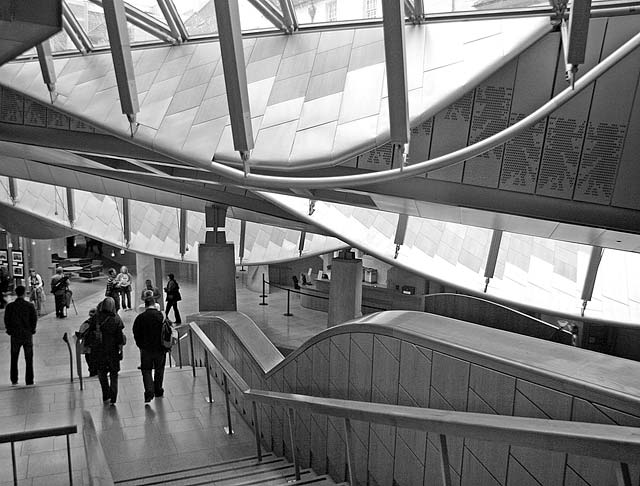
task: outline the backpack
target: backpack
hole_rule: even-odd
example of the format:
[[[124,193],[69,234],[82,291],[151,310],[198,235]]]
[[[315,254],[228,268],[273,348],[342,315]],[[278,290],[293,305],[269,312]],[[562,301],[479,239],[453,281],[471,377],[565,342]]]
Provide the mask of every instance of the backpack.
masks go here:
[[[165,317],[162,324],[161,341],[162,345],[166,350],[170,350],[174,344],[178,343],[178,332],[173,327],[173,323],[166,317]]]

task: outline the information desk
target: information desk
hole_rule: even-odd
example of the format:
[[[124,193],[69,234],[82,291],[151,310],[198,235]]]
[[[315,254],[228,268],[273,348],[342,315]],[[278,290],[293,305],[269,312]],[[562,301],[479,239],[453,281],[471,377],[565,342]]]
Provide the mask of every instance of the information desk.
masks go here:
[[[425,300],[424,295],[405,295],[396,290],[392,290],[385,287],[362,282],[362,298],[363,312],[366,313],[378,312],[380,310],[407,310],[424,311]],[[302,293],[300,302],[303,307],[315,310],[328,311],[328,304],[329,292],[331,281],[327,279],[315,280],[312,285],[306,286],[301,286]]]

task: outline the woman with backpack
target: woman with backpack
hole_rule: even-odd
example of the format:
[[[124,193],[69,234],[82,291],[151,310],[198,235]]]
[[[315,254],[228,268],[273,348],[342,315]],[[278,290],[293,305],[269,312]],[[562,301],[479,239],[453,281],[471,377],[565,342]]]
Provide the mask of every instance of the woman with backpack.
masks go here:
[[[92,360],[101,385],[103,401],[116,404],[118,390],[118,374],[120,370],[120,361],[122,357],[122,347],[126,341],[123,333],[124,325],[117,313],[114,298],[106,297],[97,307],[97,313],[90,320],[89,329],[86,333],[85,345],[91,347]]]

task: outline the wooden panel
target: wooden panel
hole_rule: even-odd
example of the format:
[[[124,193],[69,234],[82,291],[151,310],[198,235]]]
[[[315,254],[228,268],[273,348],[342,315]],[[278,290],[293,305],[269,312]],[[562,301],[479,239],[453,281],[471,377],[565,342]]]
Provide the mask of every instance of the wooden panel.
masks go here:
[[[349,398],[354,400],[363,401],[371,401],[372,379],[373,334],[355,333],[351,335],[351,343],[349,365]]]
[[[398,403],[403,405],[414,406],[427,407],[429,403],[429,392],[431,376],[432,351],[426,348],[414,345],[403,340],[401,346],[400,363],[399,386]]]
[[[508,126],[512,100],[517,61],[513,60],[495,73],[486,81],[476,88],[468,144],[471,145],[487,138],[503,130]],[[500,145],[485,153],[468,160],[464,164],[463,182],[467,184],[478,185],[486,187],[497,188],[501,169],[504,145]]]
[[[472,91],[463,96],[458,100],[434,116],[432,142],[430,156],[431,159],[435,158],[466,146],[473,105],[474,92]],[[427,175],[430,178],[455,182],[461,182],[463,167],[463,162],[459,164],[432,172]]]
[[[560,39],[560,33],[550,33],[519,56],[510,116],[508,125],[513,125],[531,113],[549,99],[552,92],[554,75],[557,59],[552,53],[557,53]],[[506,143],[500,179],[500,189],[530,193],[534,192],[543,145],[546,120],[543,120]]]
[[[373,365],[372,386],[373,384],[372,401],[382,403],[388,403],[397,404],[398,398],[398,389],[400,362],[400,340],[391,338],[384,336],[375,336],[374,341]]]
[[[461,411],[466,411],[467,407],[467,392],[469,381],[469,363],[453,357],[436,352],[433,355],[431,386],[432,393],[430,406],[433,408],[440,408],[434,405],[434,391],[449,405],[451,409]]]
[[[484,413],[494,413],[504,415],[513,415],[514,398],[516,381],[514,377],[479,366],[475,365],[471,365],[470,380],[470,391],[473,391],[481,401],[491,410]],[[468,411],[476,411],[469,405]]]

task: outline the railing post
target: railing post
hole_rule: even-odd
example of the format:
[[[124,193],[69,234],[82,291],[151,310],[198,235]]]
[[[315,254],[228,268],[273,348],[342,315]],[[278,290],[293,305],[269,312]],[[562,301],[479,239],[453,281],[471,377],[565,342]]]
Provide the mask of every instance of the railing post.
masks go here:
[[[253,413],[254,427],[256,443],[257,451],[258,462],[262,462],[262,454],[261,447],[260,432],[258,418],[257,405],[255,399],[252,403]]]
[[[287,289],[287,312],[283,315],[286,316],[290,316],[294,315],[290,312],[290,289]]]
[[[179,335],[178,340],[178,354],[179,364],[179,368],[182,369],[182,359],[181,344],[181,340]]]
[[[450,469],[450,464],[447,445],[446,436],[442,434],[439,435],[440,445],[440,457],[442,480],[444,486],[452,486],[452,483]]]
[[[288,419],[289,427],[292,458],[294,463],[295,475],[295,480],[298,481],[301,479],[300,472],[300,467],[296,452],[294,434],[294,412],[293,408],[288,408]]]
[[[349,418],[345,418],[344,421],[345,437],[347,457],[347,461],[349,473],[349,484],[354,485],[356,484],[355,479],[354,467],[355,461],[353,448],[352,435],[352,430]]]
[[[191,362],[193,377],[196,377],[195,364],[194,348],[193,344],[193,340],[192,331],[190,327],[189,330],[189,338],[190,342],[191,358]]]
[[[78,376],[80,384],[80,389],[82,392],[83,388],[83,382],[82,369],[81,354],[83,354],[79,352],[80,342],[78,337],[75,337],[76,364],[76,369]]]
[[[66,343],[68,350],[70,358],[70,380],[72,384],[73,382],[73,355],[69,341],[68,337],[68,333],[65,332],[62,339]]]
[[[67,453],[68,459],[69,482],[69,485],[72,486],[73,482],[73,476],[72,469],[70,443],[69,434],[66,434]]]
[[[628,464],[620,462],[616,464],[615,469],[618,486],[632,486],[631,478]]]
[[[211,386],[211,380],[210,376],[209,363],[208,353],[209,352],[205,351],[205,364],[207,381],[208,391],[208,400],[207,398],[208,403],[214,403],[214,401],[212,397]]]
[[[233,433],[231,418],[231,413],[230,409],[229,396],[228,382],[227,377],[225,373],[223,373],[223,381],[225,397],[227,417],[228,426],[224,428],[228,435],[232,435]]]
[[[11,452],[12,458],[13,478],[14,486],[18,486],[17,474],[17,470],[15,452],[15,444],[12,440],[11,443]]]
[[[269,305],[265,302],[266,296],[267,298],[266,291],[266,284],[264,276],[264,272],[262,275],[262,294],[260,297],[262,298],[262,302],[258,304],[261,305]]]

